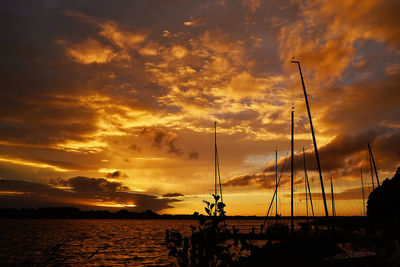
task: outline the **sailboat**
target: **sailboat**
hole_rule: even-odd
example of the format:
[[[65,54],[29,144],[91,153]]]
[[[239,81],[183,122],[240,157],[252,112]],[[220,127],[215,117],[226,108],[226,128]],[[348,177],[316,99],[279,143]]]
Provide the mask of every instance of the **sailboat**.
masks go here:
[[[223,202],[222,187],[221,181],[219,164],[218,151],[217,143],[216,120],[214,123],[214,192],[212,195],[214,203],[204,200],[203,201],[206,205],[205,210],[207,214],[213,217],[212,220],[217,224],[220,220],[225,221],[225,203]],[[217,191],[219,187],[219,192]],[[219,217],[219,219],[216,218]]]
[[[327,217],[329,216],[325,194],[325,192],[322,174],[319,155],[315,134],[312,119],[311,113],[308,101],[308,98],[304,81],[301,68],[300,62],[292,59],[291,62],[298,65],[298,67],[302,84],[304,96],[308,114],[311,132],[312,134],[314,149],[317,162],[318,169],[321,187],[322,197],[324,205],[325,213]],[[295,229],[294,220],[293,190],[294,172],[294,166],[293,168],[294,160],[294,107],[292,107],[291,114],[291,216],[290,229],[293,234]],[[307,173],[305,168],[305,182],[306,190],[305,192],[307,196],[307,187],[308,189],[310,198],[311,206],[312,204],[311,193],[309,189],[308,178]],[[276,184],[275,192],[272,199],[271,204],[268,210],[267,215],[264,221],[264,226],[270,211],[273,201],[276,196],[279,183],[279,180]],[[308,214],[308,200],[306,201],[307,209]],[[305,154],[304,156],[304,169],[305,167]],[[314,211],[312,206],[312,211],[314,216]],[[284,164],[285,166],[286,159]],[[304,155],[304,148],[303,153]]]

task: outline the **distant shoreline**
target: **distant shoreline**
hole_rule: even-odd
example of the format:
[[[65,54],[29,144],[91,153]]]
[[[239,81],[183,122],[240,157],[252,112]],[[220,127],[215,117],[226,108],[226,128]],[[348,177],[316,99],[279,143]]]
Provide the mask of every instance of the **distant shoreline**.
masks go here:
[[[136,219],[159,220],[196,220],[195,215],[181,214],[174,215],[168,214],[159,214],[149,210],[142,212],[132,212],[127,210],[123,210],[112,212],[105,210],[95,210],[83,211],[77,208],[69,207],[46,207],[48,208],[26,209],[0,209],[0,219]],[[233,216],[226,216],[226,220],[264,220],[266,216],[246,216],[237,215]],[[330,219],[348,218],[361,219],[366,217],[360,216],[338,216]],[[317,216],[313,217],[309,217],[310,220],[323,220],[327,218],[324,216]],[[296,216],[295,220],[306,220],[308,217],[302,216]],[[289,220],[291,216],[283,216],[278,218],[281,220]],[[276,217],[268,217],[267,221],[275,221]]]

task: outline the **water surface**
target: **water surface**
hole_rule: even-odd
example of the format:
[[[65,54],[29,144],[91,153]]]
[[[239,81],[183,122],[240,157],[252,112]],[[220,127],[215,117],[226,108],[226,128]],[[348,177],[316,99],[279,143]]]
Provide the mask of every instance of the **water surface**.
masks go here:
[[[128,265],[132,266],[168,266],[174,264],[174,259],[168,257],[168,252],[165,245],[165,229],[174,228],[189,235],[189,225],[197,223],[195,221],[161,220],[111,220],[39,219],[5,219],[0,221],[0,265],[13,264],[52,264],[106,266]]]
[[[186,220],[128,220],[106,219],[102,220],[78,219],[0,219],[0,265],[52,265],[56,264],[67,265],[112,266],[169,266],[174,265],[175,259],[168,256],[168,251],[165,244],[165,229],[176,229],[186,236],[190,235],[190,225],[198,225],[198,221]],[[228,220],[227,225],[235,225],[238,229],[249,232],[254,225],[254,231],[259,232],[263,220]],[[261,246],[266,241],[248,241]]]

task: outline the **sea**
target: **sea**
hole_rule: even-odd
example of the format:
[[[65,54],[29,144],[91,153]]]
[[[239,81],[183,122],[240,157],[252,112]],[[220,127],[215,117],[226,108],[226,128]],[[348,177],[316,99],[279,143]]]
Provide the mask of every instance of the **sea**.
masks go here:
[[[54,265],[79,266],[176,266],[175,258],[168,256],[168,251],[165,241],[165,235],[166,229],[175,229],[181,232],[184,236],[190,234],[190,225],[197,225],[198,221],[184,220],[135,220],[97,219],[93,220],[87,219],[0,219],[0,266],[31,265],[39,266]],[[251,225],[260,225],[262,221],[255,221],[242,220],[228,222],[232,224],[246,226]]]

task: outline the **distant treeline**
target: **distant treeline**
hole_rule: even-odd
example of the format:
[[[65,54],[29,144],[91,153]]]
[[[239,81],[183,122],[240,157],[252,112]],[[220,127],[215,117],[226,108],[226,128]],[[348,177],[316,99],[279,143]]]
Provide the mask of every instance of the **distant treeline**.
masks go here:
[[[111,212],[107,210],[92,210],[84,211],[77,208],[71,207],[45,207],[47,208],[27,209],[0,209],[0,218],[28,218],[71,219],[162,219],[166,219],[170,217],[174,217],[176,215],[160,215],[150,210],[142,212],[131,212],[127,210],[120,210],[115,212]],[[193,216],[183,215],[178,215],[186,218],[190,218]]]
[[[164,214],[162,215],[149,210],[142,212],[133,212],[126,210],[120,210],[115,212],[111,212],[107,210],[91,210],[85,211],[72,207],[45,207],[47,208],[27,209],[0,209],[0,218],[32,218],[65,219],[151,219],[170,220],[168,219],[177,220],[196,220],[196,216],[192,215],[172,215]],[[258,216],[226,216],[226,219],[231,220],[264,220],[266,217]],[[297,220],[307,219],[305,217],[296,217]],[[286,220],[291,217],[281,217],[280,220]],[[269,217],[268,220],[275,220],[275,217]],[[317,217],[313,219],[322,219],[325,217]]]

